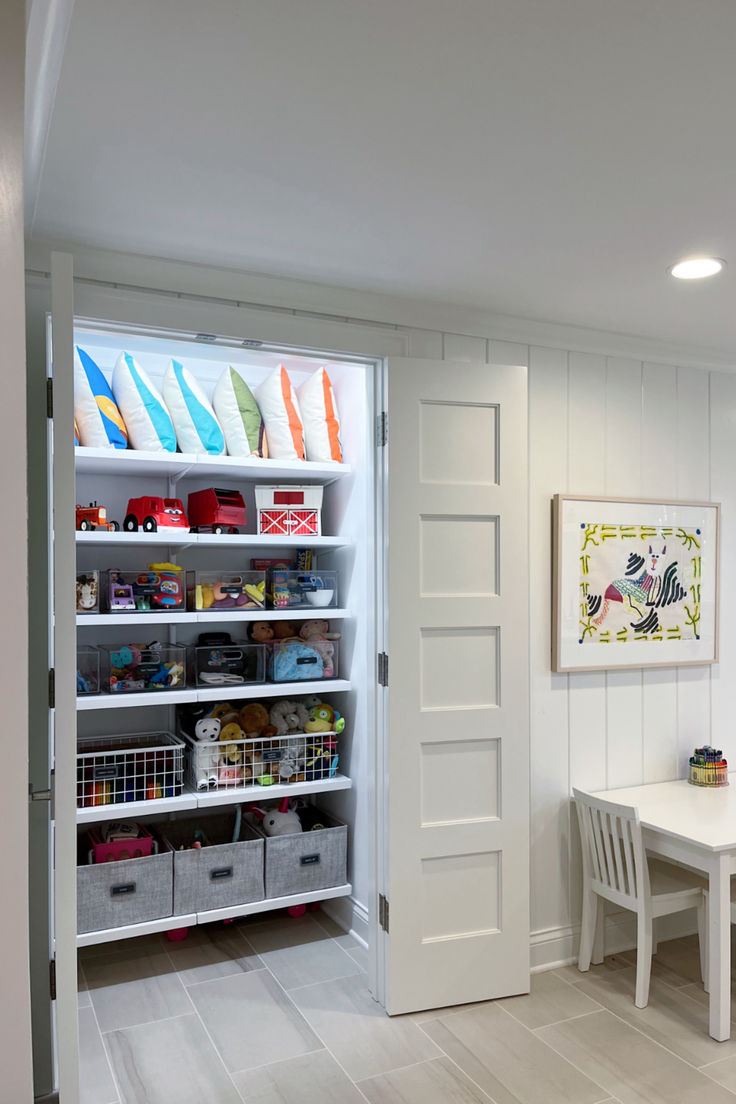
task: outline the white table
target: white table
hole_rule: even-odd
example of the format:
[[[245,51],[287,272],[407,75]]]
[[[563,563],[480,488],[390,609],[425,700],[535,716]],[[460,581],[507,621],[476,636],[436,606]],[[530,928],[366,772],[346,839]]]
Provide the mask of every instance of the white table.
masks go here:
[[[709,880],[709,941],[710,1035],[719,1042],[730,1038],[731,955],[730,950],[730,878],[736,871],[736,773],[731,773],[729,787],[708,788],[694,786],[683,780],[597,792],[595,796],[609,801],[638,807],[643,833],[644,846],[648,851],[681,862],[706,874]]]

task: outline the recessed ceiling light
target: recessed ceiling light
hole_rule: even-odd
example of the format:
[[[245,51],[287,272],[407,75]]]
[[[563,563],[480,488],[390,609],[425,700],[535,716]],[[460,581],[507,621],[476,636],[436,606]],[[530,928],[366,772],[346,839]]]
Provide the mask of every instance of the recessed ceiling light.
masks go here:
[[[669,268],[668,272],[677,279],[690,280],[706,278],[718,274],[725,266],[726,262],[719,258],[703,256],[683,259]]]

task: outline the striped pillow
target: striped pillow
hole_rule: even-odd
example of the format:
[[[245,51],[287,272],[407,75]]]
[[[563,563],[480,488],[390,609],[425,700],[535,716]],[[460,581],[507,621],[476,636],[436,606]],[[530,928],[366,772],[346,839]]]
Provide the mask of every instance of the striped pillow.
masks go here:
[[[304,436],[302,420],[297,396],[285,367],[280,364],[273,373],[256,389],[255,396],[265,425],[268,444],[268,453],[271,458],[305,460]]]
[[[172,419],[180,450],[186,453],[220,455],[225,452],[225,438],[211,405],[197,382],[181,364],[173,358],[163,378],[163,397]]]
[[[323,462],[330,461],[342,462],[342,449],[340,435],[340,422],[332,384],[325,368],[321,367],[298,389],[298,396],[303,422],[307,460]]]
[[[131,355],[125,352],[120,354],[113,372],[112,387],[115,398],[125,420],[131,445],[134,449],[155,452],[175,452],[177,446],[174,425],[162,398],[145,371]]]

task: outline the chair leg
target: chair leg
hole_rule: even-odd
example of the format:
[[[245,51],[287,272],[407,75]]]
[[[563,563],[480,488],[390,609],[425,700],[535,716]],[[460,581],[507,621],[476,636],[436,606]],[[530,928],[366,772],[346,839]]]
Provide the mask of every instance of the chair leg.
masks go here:
[[[597,894],[590,890],[584,890],[578,965],[578,969],[583,972],[589,971],[597,923],[597,918],[601,903]]]
[[[605,938],[606,900],[599,897],[593,945],[592,958],[593,964],[599,964],[603,962],[605,953]]]
[[[637,960],[635,1005],[640,1008],[646,1007],[648,1002],[651,968],[652,946],[652,930],[653,922],[650,915],[640,912],[637,916]]]

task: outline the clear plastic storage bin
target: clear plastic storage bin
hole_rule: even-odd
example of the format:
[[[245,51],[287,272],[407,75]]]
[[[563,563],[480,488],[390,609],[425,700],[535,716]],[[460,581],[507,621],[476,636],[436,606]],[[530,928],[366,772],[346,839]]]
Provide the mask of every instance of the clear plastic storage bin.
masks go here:
[[[188,572],[187,586],[190,608],[194,610],[215,612],[219,610],[248,610],[264,608],[266,603],[265,595],[266,585],[265,573],[261,571],[216,572],[206,571]]]
[[[82,696],[100,693],[100,654],[98,648],[91,646],[77,646],[77,695]]]
[[[185,573],[176,564],[148,564],[147,570],[131,571],[111,570],[104,573],[103,608],[110,612],[169,612],[179,610],[183,611],[185,607]]]
[[[268,673],[271,682],[280,682],[305,681],[337,678],[338,674],[338,659],[339,641],[316,639],[303,640],[297,636],[284,640],[276,640],[269,646]]]
[[[184,763],[184,742],[168,732],[153,732],[102,737],[79,737],[77,747],[77,805],[81,808],[120,804],[180,796],[183,791]]]
[[[167,644],[155,645],[131,644],[112,648],[100,646],[103,687],[111,693],[162,692],[184,688],[186,684],[186,646]]]
[[[261,683],[266,679],[266,649],[264,645],[243,641],[228,641],[201,642],[189,648],[189,677],[192,684],[198,687],[222,687],[224,692],[230,687]]]
[[[300,609],[337,607],[338,603],[338,579],[336,571],[297,571],[278,569],[268,570],[267,595],[269,607],[277,609]]]

